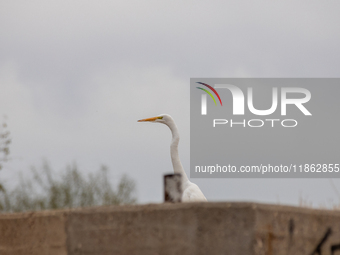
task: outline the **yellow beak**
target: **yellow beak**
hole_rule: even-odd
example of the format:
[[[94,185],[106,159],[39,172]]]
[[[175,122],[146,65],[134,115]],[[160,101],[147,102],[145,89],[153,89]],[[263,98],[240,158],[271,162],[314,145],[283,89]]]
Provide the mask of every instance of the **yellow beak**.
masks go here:
[[[155,121],[157,119],[163,118],[161,117],[151,117],[153,118],[149,118],[138,120],[138,122]]]

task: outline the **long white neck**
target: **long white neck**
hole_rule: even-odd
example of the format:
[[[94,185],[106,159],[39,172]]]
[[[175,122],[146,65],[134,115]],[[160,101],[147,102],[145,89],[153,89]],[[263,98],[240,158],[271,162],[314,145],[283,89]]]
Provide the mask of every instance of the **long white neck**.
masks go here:
[[[176,125],[173,120],[171,122],[167,124],[170,129],[172,133],[172,139],[170,147],[170,151],[173,168],[175,173],[181,174],[184,182],[188,181],[188,178],[184,170],[179,157],[178,148],[179,141],[180,139],[178,130]]]

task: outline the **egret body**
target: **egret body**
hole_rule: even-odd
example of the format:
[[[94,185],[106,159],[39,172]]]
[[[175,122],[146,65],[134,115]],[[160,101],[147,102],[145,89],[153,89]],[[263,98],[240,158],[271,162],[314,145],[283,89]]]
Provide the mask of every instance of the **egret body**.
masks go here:
[[[161,123],[166,125],[170,128],[172,135],[172,139],[170,147],[171,160],[173,165],[174,173],[181,174],[182,176],[182,190],[183,188],[182,202],[194,202],[207,201],[207,200],[197,185],[189,181],[189,180],[184,170],[179,157],[178,149],[179,139],[180,139],[178,130],[176,125],[173,119],[169,114],[163,114],[158,116],[150,118],[138,120],[138,122],[144,122]]]

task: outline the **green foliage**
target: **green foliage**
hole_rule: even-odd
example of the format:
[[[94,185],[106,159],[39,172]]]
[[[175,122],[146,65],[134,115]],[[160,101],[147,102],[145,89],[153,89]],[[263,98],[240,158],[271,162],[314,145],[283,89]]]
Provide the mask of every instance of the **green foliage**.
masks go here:
[[[48,164],[45,161],[40,172],[33,168],[33,178],[29,179],[20,178],[19,184],[14,190],[9,191],[5,188],[4,184],[0,182],[0,212],[10,212],[33,211],[39,210],[68,208],[107,205],[131,204],[136,203],[135,192],[135,182],[125,175],[120,179],[117,189],[113,189],[107,175],[108,170],[104,165],[99,172],[85,176],[79,171],[76,165],[68,167],[64,173],[57,176],[52,172]],[[10,133],[7,129],[6,118],[5,116],[3,122],[0,126],[0,170],[3,166],[3,162],[7,161],[10,153],[9,146],[11,142]]]
[[[76,165],[69,166],[64,173],[57,176],[52,172],[48,164],[44,163],[40,172],[33,168],[33,178],[26,180],[21,177],[19,185],[13,191],[9,192],[4,191],[0,193],[0,211],[6,212],[34,211],[38,210],[68,208],[107,205],[132,204],[136,203],[135,192],[135,182],[125,175],[121,178],[117,188],[113,189],[111,184],[108,179],[107,173],[107,169],[104,165],[96,174],[91,174],[86,177],[79,171]]]

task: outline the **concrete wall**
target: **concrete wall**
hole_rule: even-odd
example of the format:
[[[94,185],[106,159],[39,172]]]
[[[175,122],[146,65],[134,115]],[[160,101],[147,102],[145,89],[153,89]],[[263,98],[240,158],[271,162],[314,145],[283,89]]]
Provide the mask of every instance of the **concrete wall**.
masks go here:
[[[190,204],[166,204],[131,206],[104,207],[59,211],[0,215],[0,254],[51,254],[55,255],[74,254],[149,254],[224,254],[261,255],[268,254],[283,255],[340,254],[340,212],[304,209],[300,208],[246,203],[194,203]]]
[[[51,211],[51,212],[30,213],[18,214],[0,214],[0,255],[15,255],[40,254],[63,255],[67,255],[66,243],[65,218],[65,214]]]

